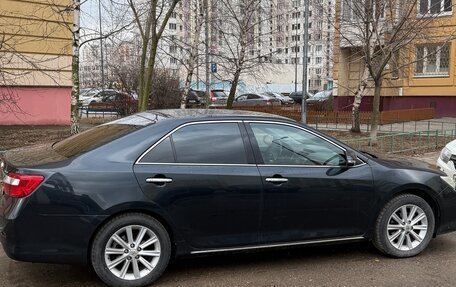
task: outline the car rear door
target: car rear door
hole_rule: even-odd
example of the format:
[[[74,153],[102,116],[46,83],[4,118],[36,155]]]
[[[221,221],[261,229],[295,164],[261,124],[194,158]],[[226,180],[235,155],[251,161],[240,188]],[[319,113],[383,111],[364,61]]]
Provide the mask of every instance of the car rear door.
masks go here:
[[[373,203],[373,180],[370,166],[360,161],[356,167],[346,167],[345,149],[316,134],[301,127],[286,123],[262,122],[250,122],[247,128],[251,136],[264,188],[264,202],[261,227],[261,242],[284,242],[316,239],[358,236],[363,235],[367,230],[370,208]]]
[[[216,122],[202,122],[185,124],[158,142],[138,160],[134,167],[135,174],[145,194],[161,207],[172,220],[173,224],[185,238],[192,247],[198,249],[207,249],[254,244],[258,242],[258,232],[260,216],[262,185],[258,169],[255,164],[245,128],[240,121],[218,121]]]

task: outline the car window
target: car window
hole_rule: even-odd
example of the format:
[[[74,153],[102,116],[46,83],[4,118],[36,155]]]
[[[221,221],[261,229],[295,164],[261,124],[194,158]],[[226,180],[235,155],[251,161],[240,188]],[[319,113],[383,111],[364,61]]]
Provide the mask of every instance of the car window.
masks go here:
[[[226,93],[223,91],[213,91],[213,96],[216,97],[227,97]]]
[[[264,163],[268,165],[316,165],[339,166],[346,164],[345,153],[342,149],[315,135],[298,128],[285,125],[262,123],[250,123],[252,129],[260,150]]]
[[[174,163],[175,161],[171,141],[169,137],[168,137],[156,146],[144,156],[141,160],[141,162],[152,163]]]
[[[172,136],[176,154],[176,159],[178,163],[222,164],[245,164],[247,161],[244,146],[239,127],[237,123],[212,123],[208,124],[197,124],[184,127],[175,132]]]
[[[247,97],[247,99],[256,99],[261,98],[257,95],[253,94],[249,94]]]
[[[246,100],[246,96],[241,96],[237,98],[237,101],[245,101]]]
[[[96,148],[116,139],[126,135],[147,125],[153,124],[153,122],[149,121],[146,123],[141,123],[140,125],[116,124],[109,124],[101,125],[78,134],[63,140],[53,145],[54,151],[67,158],[79,155]]]

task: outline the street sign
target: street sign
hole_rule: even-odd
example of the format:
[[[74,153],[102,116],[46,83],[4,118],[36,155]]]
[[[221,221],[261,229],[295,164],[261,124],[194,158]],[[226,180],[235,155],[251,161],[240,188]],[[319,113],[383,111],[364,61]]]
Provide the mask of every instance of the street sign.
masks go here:
[[[218,68],[216,63],[212,63],[211,66],[211,72],[213,73],[217,73],[217,68]]]

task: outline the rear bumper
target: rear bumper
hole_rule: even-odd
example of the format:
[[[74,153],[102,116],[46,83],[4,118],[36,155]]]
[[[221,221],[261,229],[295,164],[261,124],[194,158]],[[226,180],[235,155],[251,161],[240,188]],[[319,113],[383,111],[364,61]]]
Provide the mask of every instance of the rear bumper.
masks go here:
[[[75,216],[69,217],[36,215],[34,220],[24,220],[20,217],[12,220],[0,216],[0,241],[7,256],[14,260],[27,262],[48,263],[76,264],[87,265],[88,253],[93,233],[98,225],[106,218],[103,216],[97,216],[83,217]]]

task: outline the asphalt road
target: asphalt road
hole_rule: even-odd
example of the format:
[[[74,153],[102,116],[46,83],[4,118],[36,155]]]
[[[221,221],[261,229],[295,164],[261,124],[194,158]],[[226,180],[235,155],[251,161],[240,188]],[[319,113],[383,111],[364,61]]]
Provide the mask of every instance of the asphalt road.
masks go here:
[[[183,259],[173,263],[158,282],[153,286],[190,286],[194,287],[211,286],[221,287],[226,286],[259,286],[263,287],[284,286],[397,286],[456,286],[456,233],[441,236],[433,240],[425,252],[418,257],[407,259],[391,259],[379,254],[370,244],[366,243],[306,247],[252,252]],[[11,261],[0,251],[0,286],[16,287],[35,286],[57,287],[70,286],[80,287],[89,286],[103,286],[94,273],[83,267],[75,266],[24,263]]]

